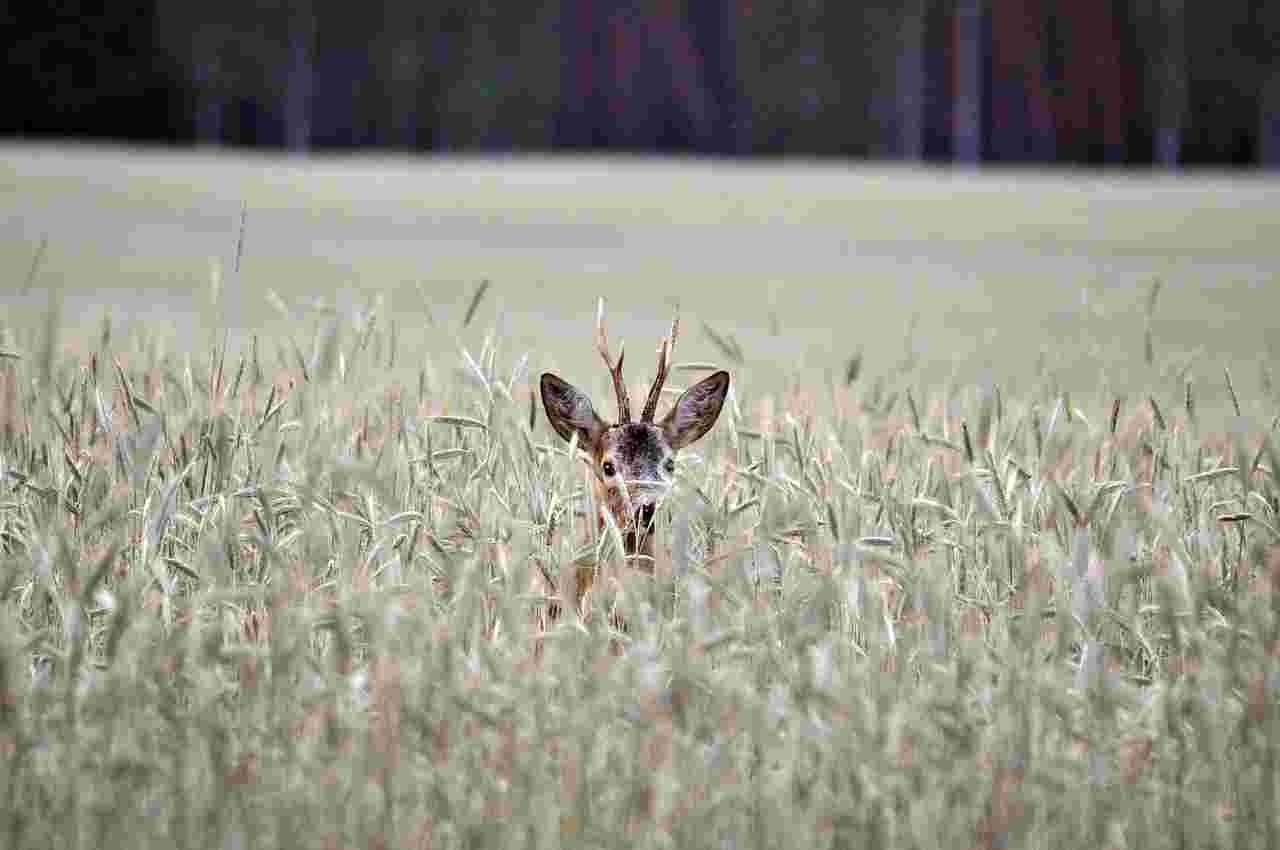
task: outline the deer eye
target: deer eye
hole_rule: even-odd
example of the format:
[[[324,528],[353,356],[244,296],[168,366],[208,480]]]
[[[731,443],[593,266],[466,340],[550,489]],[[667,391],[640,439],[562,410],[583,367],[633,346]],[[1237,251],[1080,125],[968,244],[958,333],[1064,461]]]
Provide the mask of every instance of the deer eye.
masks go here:
[[[672,474],[675,472],[676,466],[675,462],[673,458],[668,458],[665,462],[664,466],[667,472]]]
[[[602,466],[603,473],[607,477],[611,477],[615,475],[616,469],[614,465],[611,461],[605,461]]]

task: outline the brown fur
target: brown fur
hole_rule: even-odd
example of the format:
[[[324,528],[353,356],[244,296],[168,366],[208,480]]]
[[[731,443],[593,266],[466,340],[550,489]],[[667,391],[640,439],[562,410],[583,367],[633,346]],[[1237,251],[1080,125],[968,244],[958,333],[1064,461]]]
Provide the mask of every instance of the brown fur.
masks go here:
[[[540,390],[544,410],[551,426],[565,441],[576,437],[591,466],[597,505],[601,506],[600,524],[603,528],[607,514],[622,533],[626,564],[651,573],[653,568],[652,514],[671,487],[678,450],[702,438],[718,420],[731,380],[727,371],[718,371],[688,388],[663,418],[655,423],[656,408],[679,323],[673,321],[671,334],[661,345],[657,376],[651,387],[640,422],[631,422],[628,400],[621,377],[622,353],[615,362],[608,350],[601,311],[598,328],[598,347],[613,377],[619,408],[619,423],[608,423],[597,414],[587,395],[550,372],[541,375]],[[591,572],[578,572],[574,600],[579,609],[595,578]]]

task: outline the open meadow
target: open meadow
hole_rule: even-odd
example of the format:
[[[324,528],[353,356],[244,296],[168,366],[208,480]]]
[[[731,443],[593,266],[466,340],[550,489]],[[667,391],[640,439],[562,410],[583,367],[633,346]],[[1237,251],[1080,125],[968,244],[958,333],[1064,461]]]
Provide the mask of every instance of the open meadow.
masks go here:
[[[1280,848],[1280,180],[1249,178],[610,159],[297,159],[66,147],[0,146],[0,847],[479,847]],[[589,469],[552,430],[537,398],[538,374],[551,369],[612,408],[592,329],[598,297],[606,298],[610,339],[627,342],[627,378],[641,399],[674,309],[683,322],[666,399],[717,367],[733,376],[716,428],[680,456],[675,488],[658,518],[655,575],[616,569],[621,535],[594,522]],[[600,572],[584,618],[569,614],[565,590],[580,570]]]

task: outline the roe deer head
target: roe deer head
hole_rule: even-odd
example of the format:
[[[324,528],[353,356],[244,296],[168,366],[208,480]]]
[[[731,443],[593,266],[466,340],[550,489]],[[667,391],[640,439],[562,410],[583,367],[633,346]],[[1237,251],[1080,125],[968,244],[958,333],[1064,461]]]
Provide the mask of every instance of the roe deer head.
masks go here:
[[[703,437],[714,425],[722,409],[730,383],[729,372],[720,370],[688,388],[662,419],[655,421],[658,403],[667,374],[679,327],[678,317],[672,321],[670,333],[661,343],[656,376],[651,386],[639,422],[632,422],[626,386],[621,374],[625,352],[621,347],[616,361],[611,356],[606,338],[601,298],[597,313],[597,348],[611,374],[618,403],[618,422],[610,424],[597,415],[587,395],[549,371],[542,374],[540,385],[543,406],[551,426],[565,441],[577,434],[579,447],[589,456],[599,506],[608,511],[623,534],[626,561],[652,572],[652,528],[656,507],[672,486],[677,451]]]

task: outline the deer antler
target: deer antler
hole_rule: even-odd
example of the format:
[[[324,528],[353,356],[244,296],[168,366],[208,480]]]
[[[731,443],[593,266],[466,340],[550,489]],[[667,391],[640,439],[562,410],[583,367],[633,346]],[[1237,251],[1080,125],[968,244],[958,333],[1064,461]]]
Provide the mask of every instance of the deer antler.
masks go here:
[[[611,374],[617,399],[619,424],[625,424],[631,422],[630,405],[625,383],[622,374],[622,369],[625,352],[625,343],[620,346],[618,358],[615,365],[610,353],[605,330],[604,315],[604,300],[602,296],[598,301],[597,318],[597,348]]]
[[[641,421],[648,423],[653,421],[662,389],[678,335],[679,325],[679,317],[678,312],[672,321],[669,334],[662,342],[659,351],[659,356],[657,372],[649,392],[642,414]]]

